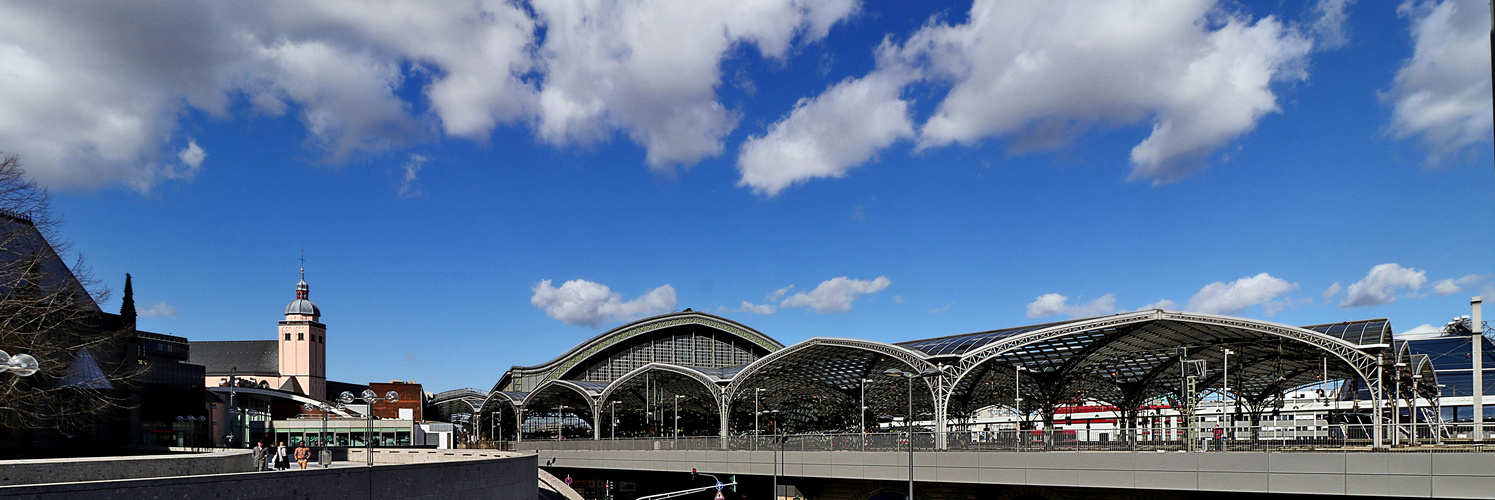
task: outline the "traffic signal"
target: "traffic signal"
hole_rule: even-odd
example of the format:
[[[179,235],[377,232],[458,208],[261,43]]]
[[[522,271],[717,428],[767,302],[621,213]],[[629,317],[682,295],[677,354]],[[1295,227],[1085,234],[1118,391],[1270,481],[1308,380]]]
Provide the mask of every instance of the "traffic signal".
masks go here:
[[[691,473],[690,479],[694,481],[697,477],[698,472],[696,468],[692,468]]]
[[[729,476],[729,483],[731,484],[730,488],[733,493],[737,492],[737,480],[735,475],[731,475],[733,476]]]

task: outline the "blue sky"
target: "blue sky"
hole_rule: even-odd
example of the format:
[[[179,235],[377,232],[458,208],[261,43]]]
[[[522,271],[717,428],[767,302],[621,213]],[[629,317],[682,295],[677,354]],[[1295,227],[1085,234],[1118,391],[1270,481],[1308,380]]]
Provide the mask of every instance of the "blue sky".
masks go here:
[[[1389,316],[1399,332],[1466,313],[1470,295],[1494,295],[1490,250],[1495,205],[1487,5],[1482,2],[1237,2],[1125,0],[1060,4],[877,1],[688,3],[535,1],[526,3],[342,4],[7,5],[0,8],[0,85],[0,150],[19,155],[69,221],[62,232],[116,291],[132,272],[142,328],[204,340],[272,339],[282,309],[293,297],[301,249],[306,253],[307,280],[329,330],[329,377],[347,381],[416,380],[433,390],[491,386],[508,366],[536,364],[629,319],[690,307],[741,321],[789,344],[819,335],[899,341],[1161,306],[1305,324]]]

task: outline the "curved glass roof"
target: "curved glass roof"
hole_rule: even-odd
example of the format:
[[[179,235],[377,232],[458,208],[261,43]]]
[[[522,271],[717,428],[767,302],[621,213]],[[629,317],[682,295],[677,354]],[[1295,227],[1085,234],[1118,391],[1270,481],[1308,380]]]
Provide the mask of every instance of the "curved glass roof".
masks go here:
[[[1392,336],[1389,319],[1375,319],[1326,324],[1305,326],[1303,328],[1339,338],[1357,346],[1379,344],[1390,344]]]
[[[1075,322],[1080,320],[1072,320],[981,332],[902,342],[894,344],[918,351],[930,356],[960,355],[972,349],[1003,338],[1051,327]]]

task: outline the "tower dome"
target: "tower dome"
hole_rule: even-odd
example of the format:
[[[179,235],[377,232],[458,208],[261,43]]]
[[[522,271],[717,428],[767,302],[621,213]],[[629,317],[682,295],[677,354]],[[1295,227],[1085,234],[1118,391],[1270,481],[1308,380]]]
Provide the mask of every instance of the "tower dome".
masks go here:
[[[297,285],[297,298],[288,304],[285,311],[285,315],[303,315],[320,316],[319,310],[315,304],[309,300],[309,286],[304,280],[304,267],[301,271],[301,279]]]

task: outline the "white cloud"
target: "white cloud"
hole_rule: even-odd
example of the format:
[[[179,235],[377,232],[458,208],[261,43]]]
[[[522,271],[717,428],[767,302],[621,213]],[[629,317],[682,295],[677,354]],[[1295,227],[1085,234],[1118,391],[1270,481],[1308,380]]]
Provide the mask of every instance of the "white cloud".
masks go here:
[[[1395,263],[1387,263],[1374,266],[1365,277],[1349,286],[1346,298],[1339,303],[1339,308],[1351,308],[1381,305],[1393,302],[1398,298],[1397,293],[1404,291],[1417,291],[1427,281],[1425,271],[1403,267]]]
[[[1178,310],[1178,304],[1173,301],[1166,299],[1159,300],[1160,301],[1143,306],[1137,311],[1158,309],[1165,310]]]
[[[751,188],[755,193],[771,197],[788,187],[814,178],[843,177],[849,169],[864,163],[897,140],[912,137],[914,133],[908,110],[909,103],[898,96],[905,82],[880,71],[864,78],[847,78],[813,99],[801,99],[787,117],[772,125],[765,135],[749,137],[742,146],[737,162],[741,177],[737,185]],[[859,206],[854,214],[863,214]]]
[[[1314,12],[1317,17],[1313,25],[1313,31],[1322,49],[1340,48],[1347,43],[1349,38],[1344,24],[1348,16],[1346,10],[1356,0],[1319,0],[1314,7]]]
[[[175,308],[166,302],[158,302],[158,303],[142,310],[138,311],[138,316],[146,318],[178,318],[179,314]]]
[[[1281,309],[1281,306],[1273,306],[1269,304],[1279,295],[1298,289],[1298,285],[1272,276],[1267,273],[1262,273],[1255,276],[1241,278],[1230,283],[1216,282],[1207,285],[1188,300],[1185,310],[1195,312],[1218,314],[1234,314],[1248,307],[1267,304],[1267,314],[1272,314]]]
[[[403,198],[415,197],[423,194],[415,184],[418,179],[418,174],[428,160],[425,156],[417,154],[410,154],[406,163],[402,166],[403,174],[403,180],[397,195]]]
[[[843,276],[824,281],[814,289],[807,292],[799,292],[786,298],[778,306],[782,308],[808,307],[820,313],[844,312],[850,310],[854,301],[860,296],[879,292],[890,285],[891,281],[884,276],[869,280],[850,279]]]
[[[756,304],[746,301],[742,301],[741,311],[759,315],[769,315],[775,313],[777,309],[773,304]]]
[[[535,307],[544,310],[547,315],[568,324],[589,326],[595,328],[608,319],[624,321],[650,315],[664,313],[674,309],[676,302],[675,290],[668,284],[649,290],[643,295],[624,302],[622,296],[604,285],[580,279],[565,282],[559,288],[551,286],[551,280],[543,280],[532,287],[533,294],[531,301]]]
[[[777,290],[765,296],[765,300],[768,302],[776,302],[786,295],[796,287],[793,285],[788,285]]]
[[[1026,313],[1029,318],[1039,318],[1062,313],[1072,318],[1094,317],[1111,313],[1115,310],[1115,296],[1110,293],[1084,304],[1072,305],[1067,303],[1068,297],[1055,293],[1041,295],[1033,302],[1028,305]]]
[[[1399,338],[1403,338],[1423,336],[1435,336],[1442,333],[1442,327],[1436,327],[1430,324],[1423,324],[1404,331],[1395,333],[1395,337]]]
[[[1253,129],[1262,116],[1279,110],[1272,84],[1302,80],[1313,41],[1273,17],[1251,19],[1208,0],[1151,1],[1131,0],[1055,3],[976,0],[962,25],[933,20],[900,44],[887,40],[877,50],[877,68],[861,79],[848,79],[815,98],[801,101],[791,113],[745,146],[739,161],[743,184],[766,196],[809,177],[841,177],[905,134],[899,121],[907,104],[900,97],[903,86],[914,81],[949,87],[930,118],[917,129],[919,149],[955,144],[974,145],[991,138],[1010,139],[1012,152],[1056,148],[1093,125],[1151,124],[1152,133],[1131,151],[1131,179],[1164,183],[1179,180],[1201,169],[1212,152]],[[857,105],[878,110],[879,118],[833,134],[824,128],[844,121],[845,108]],[[1327,4],[1319,17],[1332,25],[1335,6]]]
[[[796,41],[813,41],[825,36],[832,25],[854,12],[858,4],[853,0],[818,2],[795,0],[771,0],[759,2],[537,0],[531,4],[546,30],[538,64],[545,74],[537,101],[537,136],[552,144],[589,143],[606,139],[619,130],[647,150],[647,163],[658,171],[670,171],[673,165],[688,165],[723,152],[723,138],[735,128],[740,116],[717,101],[716,88],[722,84],[721,61],[737,46],[753,45],[764,58],[783,58]]]
[[[194,171],[200,168],[207,155],[204,149],[199,146],[195,140],[189,140],[188,146],[179,151],[178,156],[182,163]]]
[[[1398,12],[1410,20],[1414,48],[1412,56],[1403,63],[1394,80],[1393,89],[1382,97],[1393,103],[1393,116],[1389,131],[1399,138],[1417,137],[1427,151],[1429,163],[1437,164],[1445,157],[1464,151],[1470,145],[1489,142],[1495,114],[1491,107],[1490,47],[1488,37],[1489,22],[1488,3],[1481,0],[1449,0],[1440,2],[1422,1],[1406,1],[1398,8]]]
[[[1337,281],[1332,284],[1322,293],[1322,297],[1325,303],[1327,303],[1336,295],[1340,292],[1343,288],[1340,282]]]
[[[650,165],[665,170],[721,153],[725,136],[735,128],[739,114],[716,100],[724,59],[749,46],[769,60],[784,60],[797,45],[825,38],[832,26],[858,10],[856,0],[729,2],[510,0],[429,3],[404,0],[302,2],[276,0],[254,3],[202,2],[94,6],[84,9],[52,4],[0,4],[0,145],[26,159],[31,174],[48,187],[86,189],[125,184],[143,190],[170,179],[188,179],[197,167],[171,160],[172,153],[193,147],[177,137],[179,120],[194,110],[222,119],[246,113],[276,116],[292,113],[303,125],[310,155],[330,164],[438,138],[441,134],[483,141],[500,125],[529,126],[540,140],[560,145],[606,140],[619,131],[646,148]],[[418,92],[428,107],[403,97]]]
[[[1485,280],[1488,276],[1475,274],[1471,274],[1455,279],[1444,279],[1433,282],[1430,288],[1435,295],[1445,296],[1461,292],[1468,288]]]

